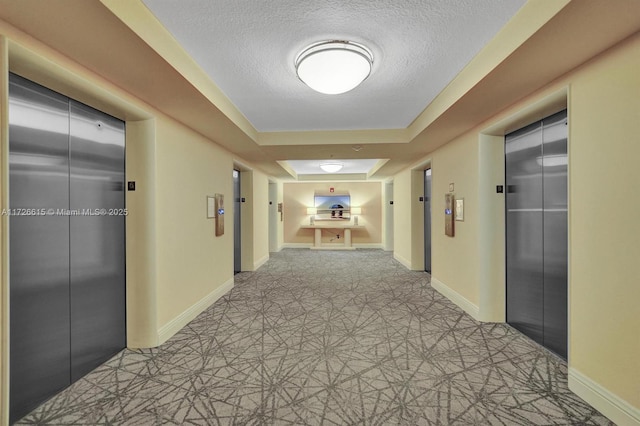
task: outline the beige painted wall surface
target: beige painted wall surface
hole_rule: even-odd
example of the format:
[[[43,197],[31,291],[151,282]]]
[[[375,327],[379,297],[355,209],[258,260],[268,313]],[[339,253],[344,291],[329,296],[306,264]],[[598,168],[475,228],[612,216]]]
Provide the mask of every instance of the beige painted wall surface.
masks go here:
[[[394,176],[393,186],[394,198],[393,212],[394,216],[394,257],[406,266],[410,268],[412,256],[412,230],[410,225],[412,222],[412,201],[411,184],[412,172],[409,168]]]
[[[478,139],[476,134],[468,134],[446,145],[432,153],[432,260],[432,276],[458,293],[475,305],[479,304],[478,277],[478,255],[476,242],[478,237]],[[449,183],[454,183],[454,192],[456,199],[464,198],[464,221],[455,221],[455,237],[445,236],[444,228],[445,216],[444,212],[445,194],[449,193]]]
[[[329,194],[329,187],[335,187],[335,193],[349,193],[352,206],[359,206],[363,209],[359,217],[359,223],[367,228],[352,231],[352,244],[382,244],[382,182],[305,182],[303,183],[284,183],[283,188],[284,218],[284,243],[297,243],[312,244],[314,239],[314,229],[301,229],[300,226],[309,224],[309,218],[306,214],[306,208],[314,206],[314,196],[316,192]],[[343,239],[343,232],[325,230],[323,234],[323,242],[328,242],[334,234],[340,234]]]
[[[126,205],[129,213],[126,219],[126,247],[127,259],[126,268],[127,346],[133,348],[143,348],[158,345],[157,304],[157,268],[156,219],[157,215],[156,200],[157,190],[156,157],[156,120],[150,119],[141,121],[129,121],[126,125],[126,176],[128,181],[135,181],[139,191],[126,191]],[[151,299],[155,303],[148,303]]]
[[[277,249],[279,250],[283,247],[284,241],[284,211],[282,214],[282,221],[280,213],[277,213]],[[284,186],[283,182],[277,182],[277,203],[283,203],[284,207]]]
[[[640,259],[640,169],[637,162],[640,157],[640,35],[620,49],[606,55],[579,72],[572,79],[569,113],[570,137],[570,325],[570,365],[640,409],[640,271],[638,263]]]
[[[425,174],[426,166],[421,165],[411,171],[411,263],[413,270],[425,270],[425,244],[424,233],[425,227],[424,218],[425,214],[424,207],[424,203],[419,201],[424,195],[425,185]]]
[[[477,235],[478,268],[479,273],[477,277],[479,298],[478,303],[479,310],[477,319],[488,322],[504,322],[506,314],[506,291],[505,287],[506,269],[504,264],[505,254],[505,200],[504,193],[497,193],[496,185],[504,185],[505,180],[504,155],[504,136],[481,134],[478,139],[478,183],[477,214],[474,218],[477,222]]]
[[[268,177],[263,173],[255,169],[253,172],[253,224],[254,222],[253,231],[253,268],[250,270],[255,270],[269,258],[269,201],[268,197],[269,193],[269,186]]]
[[[240,235],[241,243],[241,271],[252,271],[254,268],[254,253],[252,240],[254,232],[254,210],[253,206],[254,202],[253,198],[254,186],[253,170],[245,170],[240,172],[240,187],[241,197],[245,201],[240,203],[241,229]]]
[[[225,194],[225,206],[229,207],[233,199],[232,176],[232,157],[225,151],[198,134],[169,119],[159,119],[157,123],[157,247],[158,269],[157,291],[158,301],[158,326],[162,327],[233,277],[233,215],[225,217],[225,232],[223,236],[215,237],[214,220],[206,217],[206,195]]]

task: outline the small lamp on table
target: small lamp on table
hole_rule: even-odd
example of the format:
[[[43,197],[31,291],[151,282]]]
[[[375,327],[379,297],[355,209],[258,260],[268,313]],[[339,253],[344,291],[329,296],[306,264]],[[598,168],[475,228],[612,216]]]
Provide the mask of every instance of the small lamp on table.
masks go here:
[[[315,221],[315,216],[317,213],[317,208],[313,207],[307,207],[307,215],[311,216],[310,217],[310,225],[313,226]]]
[[[353,216],[354,220],[354,225],[358,225],[358,215],[362,214],[361,213],[361,207],[352,207],[350,211]]]

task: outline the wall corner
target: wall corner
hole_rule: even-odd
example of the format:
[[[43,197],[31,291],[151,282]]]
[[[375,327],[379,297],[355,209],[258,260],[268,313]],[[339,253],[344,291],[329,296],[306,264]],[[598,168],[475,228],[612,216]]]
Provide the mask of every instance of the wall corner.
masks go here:
[[[157,301],[157,263],[156,242],[158,230],[156,224],[157,199],[156,194],[156,128],[154,119],[139,121],[127,121],[126,126],[126,181],[136,181],[136,191],[126,191],[126,204],[128,211],[126,222],[126,254],[127,346],[131,348],[145,348],[158,346]]]

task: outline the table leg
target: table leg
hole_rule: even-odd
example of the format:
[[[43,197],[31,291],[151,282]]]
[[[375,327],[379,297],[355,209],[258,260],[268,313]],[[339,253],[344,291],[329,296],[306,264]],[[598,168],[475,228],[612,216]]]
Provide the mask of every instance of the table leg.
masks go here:
[[[351,229],[347,228],[345,228],[344,233],[344,243],[345,247],[351,247]]]

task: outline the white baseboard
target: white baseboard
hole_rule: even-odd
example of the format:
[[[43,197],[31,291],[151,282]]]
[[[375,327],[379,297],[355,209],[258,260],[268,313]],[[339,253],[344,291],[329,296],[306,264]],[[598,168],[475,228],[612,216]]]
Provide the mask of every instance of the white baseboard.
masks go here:
[[[431,279],[431,286],[458,306],[471,316],[476,320],[479,321],[479,307],[451,288],[432,276]]]
[[[393,255],[394,257],[394,259],[401,263],[403,265],[408,269],[411,270],[411,262],[398,254],[395,251]]]
[[[355,247],[351,246],[352,247],[347,247],[346,248],[344,244],[335,244],[327,243],[319,247],[313,246],[309,249],[314,250],[319,250],[340,251],[338,250],[347,251],[355,251],[356,249]]]
[[[357,249],[383,249],[383,245],[379,243],[354,243],[351,245]]]
[[[158,346],[165,342],[216,301],[228,292],[234,287],[234,278],[232,277],[219,287],[197,302],[158,330]]]
[[[575,369],[570,367],[568,373],[568,385],[570,390],[583,399],[619,426],[640,426],[640,409],[633,406]]]
[[[282,248],[310,249],[314,248],[313,243],[284,243]],[[352,247],[356,249],[360,248],[365,249],[365,248],[382,249],[384,245],[377,243],[353,243]],[[331,247],[331,243],[323,243],[323,250],[330,250],[332,246]],[[335,243],[335,248],[343,247],[343,244]]]
[[[313,243],[284,243],[283,246],[283,248],[299,248],[297,249],[304,248],[308,249],[311,248],[313,245]]]
[[[262,258],[255,262],[254,261],[254,266],[253,270],[255,271],[258,269],[268,261],[270,256],[267,254]]]

